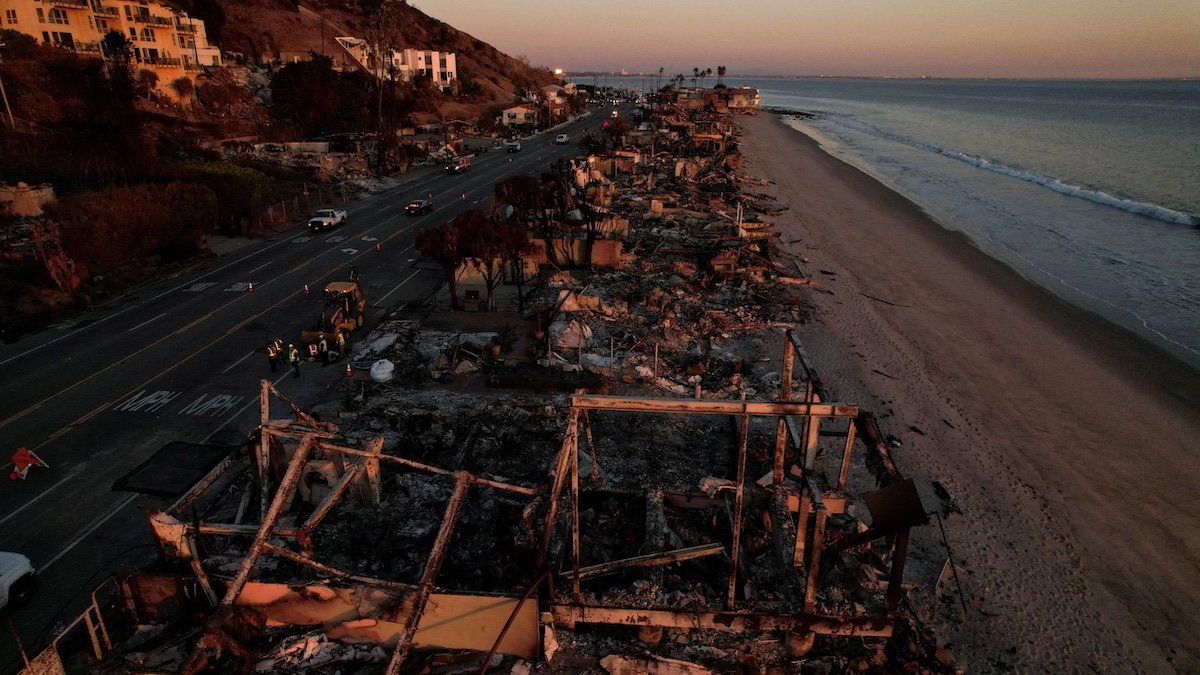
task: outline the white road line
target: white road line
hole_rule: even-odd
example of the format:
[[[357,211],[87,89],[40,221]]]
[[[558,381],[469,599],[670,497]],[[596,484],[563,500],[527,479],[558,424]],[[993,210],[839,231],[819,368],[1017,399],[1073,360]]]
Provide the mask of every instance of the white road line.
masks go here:
[[[402,287],[410,280],[418,274],[420,270],[418,270],[405,279],[398,285],[382,297],[377,301],[381,305],[389,296]]]
[[[134,332],[140,328],[145,326],[152,322],[165,316],[166,316],[166,312],[163,313],[140,324],[126,331],[131,333]]]
[[[226,374],[235,367],[246,359],[258,352],[256,350],[250,352],[231,364],[222,371],[221,374]]]
[[[74,538],[66,547],[61,550],[48,561],[38,568],[39,573],[42,573],[77,546],[119,512],[141,495],[134,493],[122,500],[103,516]],[[239,416],[252,405],[258,403],[258,399],[252,399],[206,437],[203,442],[207,443],[214,435]],[[275,386],[289,374],[284,374],[274,381]]]
[[[134,493],[122,500],[98,520],[93,522],[88,528],[78,535],[64,548],[55,555],[47,562],[40,566],[39,570],[43,572],[48,569],[59,560],[81,543],[89,536],[111,519],[114,516],[135,500],[140,494]],[[252,405],[258,402],[257,399],[253,399],[243,406],[230,417],[226,420],[205,438],[203,442],[208,442],[217,433],[223,429],[229,424],[234,421]],[[2,524],[22,511],[47,493],[60,485],[71,477],[70,475],[61,480],[45,492],[44,492],[33,500],[11,514],[7,515],[4,520],[0,520],[0,526]],[[405,284],[419,273],[419,271],[415,272],[403,281],[395,288],[380,299],[380,303],[389,296]],[[271,384],[276,385],[291,374],[289,373],[282,375]],[[286,239],[258,252],[260,253],[282,243],[286,243],[288,240]],[[195,282],[195,279],[191,281],[172,290],[177,290]],[[50,343],[45,344],[27,351],[26,354],[45,346]],[[131,307],[121,311],[123,312],[134,308]],[[1,366],[9,361],[0,362]],[[505,175],[512,172],[504,172],[506,173],[501,175]],[[239,260],[234,263],[230,263],[231,265],[241,261]],[[116,314],[106,318],[112,318]],[[13,357],[8,360],[11,360],[18,357]],[[89,325],[96,325],[94,322]],[[62,339],[65,335],[57,339]],[[220,271],[218,270],[214,270],[213,272]],[[82,328],[77,330],[83,330]],[[252,355],[255,352],[251,352]],[[244,360],[247,357],[243,357]],[[172,291],[167,291],[168,293]]]
[[[256,272],[273,263],[275,261],[269,261],[245,273],[247,276]]]
[[[77,465],[70,470],[63,478],[0,520],[0,526],[2,526],[10,520],[31,507],[41,499],[61,485],[82,471],[83,465]]]
[[[128,312],[153,302],[167,295],[192,285],[200,280],[261,254],[290,240],[286,239],[249,254],[218,268],[191,279],[182,284],[167,290],[143,302],[131,306],[64,334],[58,337],[1,361],[0,365],[3,365],[88,329]]]
[[[38,572],[43,573],[61,558],[72,550],[95,531],[102,526],[115,515],[136,499],[140,494],[134,493],[122,500],[103,516],[81,533],[47,562],[38,567]]]
[[[253,398],[239,409],[232,415],[224,421],[205,438],[203,443],[207,443],[214,435],[223,429],[229,424],[234,421],[250,406],[259,402],[258,398]],[[276,387],[280,382],[291,374],[289,367],[289,372],[285,372],[271,384]]]

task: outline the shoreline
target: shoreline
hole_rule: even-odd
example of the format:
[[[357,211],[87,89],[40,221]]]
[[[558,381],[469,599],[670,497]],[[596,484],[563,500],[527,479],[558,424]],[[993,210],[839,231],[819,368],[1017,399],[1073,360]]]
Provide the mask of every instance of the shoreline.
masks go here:
[[[1187,399],[1200,408],[1200,357],[1190,360],[1150,336],[1126,325],[1111,316],[1073,300],[1065,293],[1058,293],[1015,264],[991,254],[967,233],[951,227],[930,210],[908,196],[886,179],[830,152],[815,135],[817,130],[808,131],[787,125],[781,118],[798,114],[781,110],[771,112],[784,126],[815,146],[822,154],[856,172],[885,190],[899,202],[895,207],[913,210],[919,217],[927,220],[952,238],[951,250],[957,246],[967,246],[991,263],[998,264],[1008,273],[1016,276],[1018,282],[1043,295],[1038,301],[1056,305],[1054,309],[1057,314],[1075,315],[1073,319],[1065,322],[1066,328],[1081,328],[1080,322],[1094,322],[1087,334],[1079,336],[1082,341],[1095,339],[1094,331],[1105,333],[1105,343],[1111,348],[1129,347],[1133,351],[1141,352],[1139,362],[1154,362],[1169,371],[1172,365],[1189,371],[1181,375],[1173,388],[1186,392]],[[1047,277],[1081,295],[1090,295],[1071,286],[1047,273]],[[1130,371],[1135,374],[1145,372],[1142,367]],[[1128,354],[1122,349],[1119,354],[1128,359]],[[1168,338],[1162,335],[1162,341],[1174,343]],[[1180,351],[1187,349],[1179,344]]]
[[[997,240],[986,242],[979,240],[962,228],[954,227],[950,219],[939,216],[936,209],[907,194],[883,173],[872,169],[871,164],[848,153],[844,156],[837,154],[837,144],[805,121],[814,117],[813,113],[778,107],[769,110],[786,125],[815,142],[821,150],[832,158],[851,167],[890,190],[915,207],[926,217],[945,229],[961,236],[972,246],[991,259],[999,261],[1025,280],[1072,306],[1124,330],[1134,337],[1153,346],[1200,375],[1200,353],[1151,325],[1147,319],[1128,307],[1112,303],[1102,296],[1079,287],[1027,258],[1020,252]],[[1054,192],[1122,211],[1155,221],[1157,226],[1200,227],[1200,217],[1163,206],[1114,196],[1097,189],[1065,184],[1052,177],[1033,174],[1038,180],[1011,174],[1012,169],[996,170],[999,165],[984,161],[985,166],[976,165],[979,169],[1009,176],[1013,179],[1038,184]],[[1138,209],[1146,209],[1166,213],[1171,217],[1147,214]],[[964,160],[960,153],[951,153],[951,159]],[[1065,192],[1060,187],[1071,188]],[[790,124],[786,118],[793,118]]]
[[[1200,433],[1200,372],[1142,336],[1056,294],[979,248],[967,235],[941,225],[922,208],[868,174],[834,156],[772,113],[740,120],[749,174],[775,181],[768,189],[792,207],[779,218],[785,251],[807,260],[803,268],[830,292],[812,295],[817,318],[805,328],[805,342],[838,398],[876,402],[889,430],[898,436],[897,462],[920,483],[939,482],[961,514],[945,520],[973,615],[967,622],[930,597],[922,608],[971,670],[1109,667],[1163,672],[1200,665],[1200,651],[1181,637],[1200,628],[1190,609],[1200,598],[1190,582],[1200,551],[1175,535],[1200,522],[1200,509],[1189,496],[1200,475],[1193,451]],[[940,539],[925,531],[906,579],[928,594],[946,558]]]

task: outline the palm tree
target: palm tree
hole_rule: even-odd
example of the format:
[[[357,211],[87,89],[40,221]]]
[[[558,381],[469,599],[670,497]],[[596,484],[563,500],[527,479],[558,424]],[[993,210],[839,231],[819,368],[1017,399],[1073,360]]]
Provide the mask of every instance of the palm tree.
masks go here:
[[[718,82],[718,86],[721,86],[723,83],[723,79],[727,72],[727,68],[723,65],[719,65],[717,69]]]
[[[705,73],[705,84],[707,83],[707,79],[712,76],[713,72],[713,70],[711,67],[707,67]]]
[[[700,75],[700,70],[698,67],[694,67],[693,70],[692,84],[694,88]]]

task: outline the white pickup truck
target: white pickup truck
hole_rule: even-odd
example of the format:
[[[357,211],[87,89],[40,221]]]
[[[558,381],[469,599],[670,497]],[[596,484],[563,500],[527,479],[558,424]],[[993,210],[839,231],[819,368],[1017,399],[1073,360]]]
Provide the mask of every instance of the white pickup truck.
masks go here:
[[[29,559],[25,556],[20,554],[7,552],[0,552],[0,608],[10,605],[21,605],[28,601],[32,595],[35,583],[35,571]]]
[[[325,209],[320,209],[315,212],[308,222],[308,227],[311,231],[316,232],[332,229],[345,223],[347,218],[347,213],[345,210]]]

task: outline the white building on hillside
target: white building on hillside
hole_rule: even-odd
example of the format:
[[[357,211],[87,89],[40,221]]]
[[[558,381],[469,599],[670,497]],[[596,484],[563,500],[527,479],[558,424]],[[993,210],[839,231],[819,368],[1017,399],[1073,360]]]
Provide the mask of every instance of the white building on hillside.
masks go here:
[[[507,127],[514,128],[532,126],[536,124],[538,117],[538,110],[528,106],[518,105],[504,109],[497,120],[499,124]]]
[[[360,38],[350,37],[339,37],[335,39],[358,65],[376,77],[409,81],[418,74],[427,76],[442,89],[446,89],[457,77],[456,53],[413,49],[392,50],[387,59],[377,59],[367,41]]]

